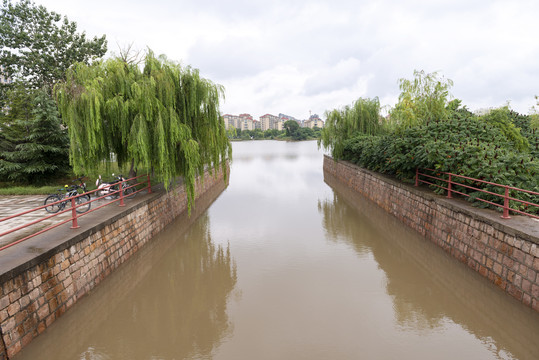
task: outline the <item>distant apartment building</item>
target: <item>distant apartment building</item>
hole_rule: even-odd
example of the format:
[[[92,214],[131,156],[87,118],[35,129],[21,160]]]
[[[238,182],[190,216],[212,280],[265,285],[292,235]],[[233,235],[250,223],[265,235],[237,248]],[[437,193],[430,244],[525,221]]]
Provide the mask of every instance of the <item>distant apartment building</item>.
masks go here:
[[[291,116],[281,113],[280,112],[279,117],[283,123],[287,121],[296,121],[301,128],[303,125],[303,121],[301,120],[296,119],[295,117]]]
[[[271,129],[280,130],[278,131],[283,130],[283,125],[284,121],[280,117],[273,115],[269,114],[266,114],[260,117],[261,129],[261,130],[265,131]]]
[[[256,127],[255,121],[250,114],[244,114],[236,115],[225,114],[223,117],[225,125],[225,129],[236,128],[234,129],[249,130],[254,130]]]
[[[285,121],[291,120],[298,121],[297,119],[291,116],[281,113],[279,114],[279,118]]]
[[[254,130],[254,122],[253,117],[249,114],[241,114],[239,115],[240,121],[240,127],[239,127],[242,131],[245,130]]]
[[[231,128],[239,128],[239,123],[240,119],[239,116],[227,114],[223,115],[224,125],[225,123],[225,129],[228,130]]]
[[[231,128],[246,130],[252,130],[259,129],[263,131],[273,129],[282,131],[285,122],[291,120],[296,121],[300,126],[313,128],[316,127],[322,128],[324,126],[324,122],[315,114],[311,116],[308,120],[299,120],[291,116],[280,113],[279,116],[268,114],[261,116],[259,120],[255,120],[250,114],[244,114],[236,115],[226,114],[222,116],[227,130]]]
[[[304,121],[303,124],[304,127],[308,127],[312,129],[312,128],[316,127],[321,128],[324,126],[324,122],[321,120],[317,114],[312,114],[309,119]]]

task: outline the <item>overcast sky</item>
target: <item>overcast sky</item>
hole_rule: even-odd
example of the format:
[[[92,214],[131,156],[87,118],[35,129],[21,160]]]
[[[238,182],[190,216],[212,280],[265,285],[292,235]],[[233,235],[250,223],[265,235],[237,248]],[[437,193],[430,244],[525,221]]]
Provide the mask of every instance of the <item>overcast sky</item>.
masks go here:
[[[508,101],[512,109],[526,114],[536,102],[534,96],[539,94],[539,0],[506,0],[500,1],[478,0],[378,0],[374,1],[352,0],[169,0],[34,0],[49,10],[65,15],[90,37],[106,34],[110,54],[131,43],[139,49],[151,48],[156,54],[165,54],[170,59],[199,69],[204,77],[225,86],[227,97],[221,107],[222,113],[249,113],[257,118],[266,113],[284,113],[300,119],[308,118],[310,111],[323,117],[324,111],[344,107],[360,97],[379,97],[382,106],[394,106],[399,95],[398,80],[402,78],[412,79],[414,69],[438,73],[455,82],[451,92],[473,111],[480,108],[504,106]]]

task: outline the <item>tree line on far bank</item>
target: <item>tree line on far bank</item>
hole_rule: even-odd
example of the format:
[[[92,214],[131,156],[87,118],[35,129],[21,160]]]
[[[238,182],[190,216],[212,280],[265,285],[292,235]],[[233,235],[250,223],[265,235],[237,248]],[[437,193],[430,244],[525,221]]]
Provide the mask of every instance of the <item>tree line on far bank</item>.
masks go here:
[[[320,139],[321,128],[316,127],[312,128],[304,127],[300,127],[296,121],[288,120],[283,124],[284,130],[269,129],[264,131],[260,129],[250,130],[245,130],[230,128],[227,132],[228,138],[232,140],[240,140],[244,141],[249,140],[286,140],[299,141]]]

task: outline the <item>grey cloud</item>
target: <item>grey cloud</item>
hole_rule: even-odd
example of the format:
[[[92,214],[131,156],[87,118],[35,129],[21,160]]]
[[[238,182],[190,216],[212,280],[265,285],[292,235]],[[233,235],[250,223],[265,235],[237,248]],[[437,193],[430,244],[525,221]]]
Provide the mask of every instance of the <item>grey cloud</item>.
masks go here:
[[[306,80],[303,90],[306,96],[312,96],[327,92],[331,92],[337,90],[350,87],[356,84],[361,74],[360,61],[354,58],[351,58],[340,62],[331,67],[323,68]]]
[[[252,76],[266,69],[270,66],[275,63],[275,60],[268,56],[269,54],[259,42],[253,39],[245,38],[229,38],[224,41],[216,43],[201,42],[191,49],[189,56],[187,60],[194,66],[201,69],[204,73],[211,77],[215,77],[219,79],[241,78]]]

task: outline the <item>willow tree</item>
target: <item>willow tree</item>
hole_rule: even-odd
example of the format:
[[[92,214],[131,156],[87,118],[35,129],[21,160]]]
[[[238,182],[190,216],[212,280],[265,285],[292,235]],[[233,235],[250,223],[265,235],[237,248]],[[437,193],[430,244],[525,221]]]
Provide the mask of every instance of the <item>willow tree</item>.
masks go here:
[[[321,137],[318,141],[318,145],[331,150],[333,158],[339,158],[343,155],[344,142],[355,135],[360,134],[374,135],[382,132],[382,128],[380,120],[380,106],[379,99],[376,97],[372,99],[360,98],[350,106],[346,106],[342,109],[335,109],[330,111],[326,111],[325,115],[327,119],[324,127],[321,131]]]
[[[401,91],[398,102],[390,113],[390,118],[393,124],[399,129],[420,125],[430,120],[444,120],[448,118],[449,112],[447,105],[450,97],[449,91],[453,84],[452,80],[440,77],[437,72],[427,73],[415,70],[413,80],[401,78],[399,81],[399,86]]]
[[[157,58],[149,51],[142,70],[137,65],[127,63],[120,58],[114,58],[90,65],[78,64],[68,71],[66,81],[56,86],[56,95],[62,117],[67,125],[71,142],[70,160],[76,173],[95,170],[100,163],[115,159],[120,167],[130,163],[132,170],[139,168],[150,169],[168,186],[175,177],[183,177],[191,206],[195,195],[195,179],[207,168],[214,170],[220,165],[224,171],[226,165],[225,160],[231,157],[231,148],[219,110],[219,104],[224,95],[223,87],[201,77],[198,70],[169,61],[163,56]]]

